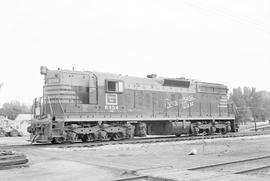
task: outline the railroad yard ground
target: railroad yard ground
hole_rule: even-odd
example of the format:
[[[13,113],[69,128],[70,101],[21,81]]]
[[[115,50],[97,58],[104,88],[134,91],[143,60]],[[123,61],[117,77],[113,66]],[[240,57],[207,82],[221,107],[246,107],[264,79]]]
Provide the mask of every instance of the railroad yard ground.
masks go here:
[[[262,174],[234,174],[226,172],[203,171],[192,171],[188,169],[202,166],[215,164],[270,155],[270,135],[257,136],[200,140],[160,143],[129,144],[98,146],[100,147],[74,147],[70,148],[58,146],[13,146],[11,145],[28,144],[27,137],[0,137],[0,150],[12,150],[25,154],[29,160],[28,167],[4,170],[0,170],[0,181],[38,180],[43,181],[48,180],[52,181],[61,180],[116,180],[122,178],[147,175],[159,178],[165,178],[173,180],[235,180],[269,180],[270,176],[269,169]],[[188,155],[192,150],[196,150],[197,154],[193,155]],[[141,180],[147,180],[142,178]]]

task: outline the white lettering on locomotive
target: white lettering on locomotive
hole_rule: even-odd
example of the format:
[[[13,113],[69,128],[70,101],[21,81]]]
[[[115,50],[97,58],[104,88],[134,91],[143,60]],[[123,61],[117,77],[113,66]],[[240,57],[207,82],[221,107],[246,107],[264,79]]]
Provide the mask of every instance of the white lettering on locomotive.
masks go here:
[[[106,96],[106,105],[116,105],[117,107],[118,103],[118,99],[117,94],[115,94],[107,93]]]
[[[183,97],[181,102],[182,104],[182,108],[185,109],[186,109],[193,106],[194,104],[194,102],[196,98],[194,98],[191,94],[190,96],[184,97]]]
[[[182,109],[186,109],[190,106],[191,108],[194,104],[194,102],[196,98],[195,98],[191,95],[189,96],[184,97],[178,101],[177,101],[178,100],[172,101],[167,102],[167,107],[168,109],[174,107],[178,106],[178,102],[179,102],[179,105],[180,103]]]
[[[105,105],[105,110],[108,110],[112,112],[116,110],[118,110],[118,106],[116,105]]]
[[[107,93],[106,96],[106,101],[105,110],[109,110],[111,112],[115,112],[113,111],[118,110],[118,99],[117,94],[115,94]]]

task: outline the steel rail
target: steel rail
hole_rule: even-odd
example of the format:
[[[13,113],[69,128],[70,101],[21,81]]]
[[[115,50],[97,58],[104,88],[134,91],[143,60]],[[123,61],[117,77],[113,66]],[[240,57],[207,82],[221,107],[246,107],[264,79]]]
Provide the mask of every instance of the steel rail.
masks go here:
[[[113,180],[111,181],[146,181],[150,180],[149,177],[150,176],[146,176],[145,175],[141,176],[136,176],[121,178]]]
[[[235,174],[245,174],[246,173],[258,171],[270,168],[270,165],[266,165],[268,166],[257,167],[252,169],[242,170],[244,171],[235,172]]]
[[[203,166],[191,168],[187,170],[192,170],[192,171],[196,170],[200,170],[205,169],[217,167],[229,165],[240,163],[248,162],[258,160],[267,159],[265,158],[270,158],[270,154],[269,156],[265,156],[252,158],[240,160],[233,161],[231,162],[227,162],[215,164]],[[240,172],[239,173],[247,171],[249,170],[245,170],[243,171],[238,171]],[[238,173],[239,172],[235,172],[236,173]]]
[[[220,134],[216,135],[196,136],[191,136],[177,137],[173,136],[159,137],[136,138],[132,139],[115,141],[108,141],[88,142],[78,142],[72,143],[52,144],[48,143],[38,144],[40,143],[34,144],[13,145],[0,145],[1,150],[2,149],[7,148],[11,148],[40,147],[47,147],[66,148],[70,148],[79,147],[77,148],[86,147],[96,147],[110,145],[131,144],[136,144],[153,143],[172,142],[200,140],[215,139],[222,138],[226,138],[243,137],[252,136],[269,135],[270,133],[269,131],[265,132],[257,132],[237,133],[232,133],[224,135]]]
[[[188,141],[208,139],[228,138],[239,137],[253,136],[264,135],[270,134],[270,132],[263,132],[261,133],[240,133],[242,134],[236,133],[232,134],[220,135],[198,136],[197,136],[187,137],[189,136],[183,137],[161,137],[157,138],[153,137],[147,138],[142,138],[126,140],[114,141],[96,142],[78,143],[66,144],[62,144],[59,146],[57,147],[62,148],[82,147],[92,147],[110,145],[130,144],[155,143],[170,142]]]

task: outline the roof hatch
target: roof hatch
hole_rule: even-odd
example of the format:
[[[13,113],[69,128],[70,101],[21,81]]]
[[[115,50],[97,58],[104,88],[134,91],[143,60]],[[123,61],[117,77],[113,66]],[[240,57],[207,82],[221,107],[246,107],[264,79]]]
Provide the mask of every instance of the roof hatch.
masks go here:
[[[188,80],[184,80],[180,79],[182,80],[176,79],[164,79],[163,87],[164,86],[179,87],[185,88],[189,88],[190,86],[190,81]]]

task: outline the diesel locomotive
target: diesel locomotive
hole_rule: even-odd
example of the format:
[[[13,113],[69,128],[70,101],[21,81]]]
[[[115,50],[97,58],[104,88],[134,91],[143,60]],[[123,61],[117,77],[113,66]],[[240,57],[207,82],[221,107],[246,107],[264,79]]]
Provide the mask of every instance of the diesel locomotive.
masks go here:
[[[63,70],[58,68],[57,70],[50,70],[46,67],[42,66],[39,71],[44,77],[43,96],[40,98],[36,98],[33,105],[34,117],[28,130],[31,134],[31,141],[34,143],[52,143],[73,142],[80,141],[84,142],[93,141],[130,139],[136,136],[141,137],[149,135],[174,135],[178,136],[187,135],[212,134],[224,134],[228,132],[236,132],[237,128],[233,111],[233,106],[229,104],[227,96],[228,90],[227,86],[220,84],[204,82],[183,78],[170,78],[158,77],[154,74],[148,75],[144,78],[135,77],[116,74],[87,71]]]

